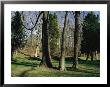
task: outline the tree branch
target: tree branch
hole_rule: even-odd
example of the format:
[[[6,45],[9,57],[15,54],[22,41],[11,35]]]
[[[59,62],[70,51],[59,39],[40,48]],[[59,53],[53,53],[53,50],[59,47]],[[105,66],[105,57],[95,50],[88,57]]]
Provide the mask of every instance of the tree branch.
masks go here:
[[[75,15],[75,13],[76,12],[72,11],[73,15]]]
[[[38,16],[36,21],[34,25],[31,18],[31,21],[34,26],[32,28],[28,28],[24,25],[23,24],[24,28],[26,28],[28,30],[33,30],[35,27],[39,19],[43,12],[41,11]]]
[[[32,23],[33,26],[34,24],[32,20],[32,18],[30,18],[30,19]]]

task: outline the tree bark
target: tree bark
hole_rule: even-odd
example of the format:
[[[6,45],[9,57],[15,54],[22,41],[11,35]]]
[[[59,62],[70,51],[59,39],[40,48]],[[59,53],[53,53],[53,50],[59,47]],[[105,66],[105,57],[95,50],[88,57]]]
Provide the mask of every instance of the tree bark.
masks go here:
[[[43,65],[50,68],[52,67],[51,59],[50,58],[49,49],[48,36],[48,11],[44,11],[43,14],[43,20],[42,33],[42,54],[43,52],[42,56],[42,60],[40,65]]]
[[[88,60],[89,56],[89,52],[87,52],[86,62]]]
[[[13,57],[14,51],[11,50],[11,61],[13,61]]]
[[[60,70],[63,71],[65,70],[65,32],[67,25],[67,18],[68,12],[66,11],[65,13],[64,26],[62,34],[61,49],[61,55],[60,64],[59,67],[60,65]]]
[[[93,61],[94,53],[95,52],[92,52],[90,53],[91,57],[91,61]]]
[[[80,32],[81,28],[80,21],[80,11],[75,11],[75,25],[74,38],[74,54],[73,65],[73,69],[79,68],[78,67],[78,65],[77,67],[78,63],[78,56],[80,45]]]

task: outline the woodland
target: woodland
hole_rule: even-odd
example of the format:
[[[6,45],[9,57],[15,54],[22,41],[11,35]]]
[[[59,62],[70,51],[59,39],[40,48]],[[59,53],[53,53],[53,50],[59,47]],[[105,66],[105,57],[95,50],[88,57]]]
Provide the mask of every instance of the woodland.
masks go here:
[[[99,77],[100,75],[100,12],[96,11],[12,11],[11,14],[11,76],[14,77]]]

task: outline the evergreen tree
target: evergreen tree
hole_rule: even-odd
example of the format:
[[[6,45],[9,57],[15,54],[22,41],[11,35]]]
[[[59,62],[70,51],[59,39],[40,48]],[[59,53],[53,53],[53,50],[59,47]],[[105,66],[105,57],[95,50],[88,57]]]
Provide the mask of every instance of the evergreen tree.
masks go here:
[[[94,14],[93,12],[89,12],[85,18],[84,17],[83,31],[83,37],[81,51],[87,53],[87,59],[86,59],[87,61],[90,53],[91,56],[91,60],[93,60],[93,53],[96,51],[100,51],[100,28],[99,17]]]
[[[59,28],[58,23],[57,16],[54,12],[54,14],[49,14],[49,29],[48,27],[49,31],[49,40],[50,50],[50,54],[51,56],[55,56],[55,53],[58,52],[58,43],[57,45],[59,38]],[[59,43],[59,45],[60,45],[60,44]]]
[[[22,24],[23,24],[22,20],[21,19],[21,14],[17,11],[16,10],[15,15],[12,19],[11,22],[11,53],[12,55],[10,56],[13,56],[14,51],[18,49],[18,48],[22,48],[24,46],[26,39],[26,34]]]

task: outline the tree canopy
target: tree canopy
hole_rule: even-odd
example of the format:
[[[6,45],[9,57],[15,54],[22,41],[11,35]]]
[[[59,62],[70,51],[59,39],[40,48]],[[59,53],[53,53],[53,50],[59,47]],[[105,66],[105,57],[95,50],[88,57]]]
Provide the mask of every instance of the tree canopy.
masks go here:
[[[26,34],[22,24],[23,24],[22,20],[21,19],[21,14],[17,11],[16,10],[15,15],[11,20],[11,45],[12,55],[13,53],[13,52],[19,48],[23,47],[25,43],[26,39]]]
[[[53,55],[54,55],[55,52],[58,51],[57,48],[58,50],[57,46],[58,48],[57,44],[58,46],[57,42],[58,44],[59,34],[60,36],[59,31],[59,27],[57,17],[58,16],[54,13],[55,14],[49,14],[49,28],[48,26],[49,34],[49,40],[50,50],[50,54]]]
[[[100,51],[100,29],[99,16],[98,15],[96,16],[93,12],[89,12],[87,15],[86,17],[85,15],[83,26],[83,36],[82,45],[82,49],[81,47],[82,52],[89,52],[92,51],[90,52],[96,51]]]

